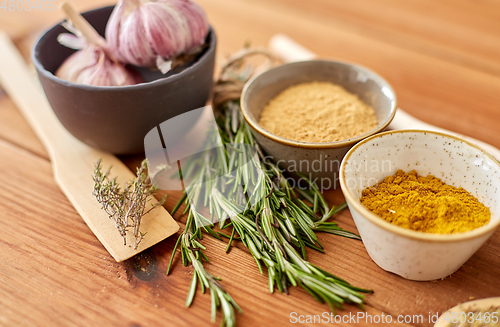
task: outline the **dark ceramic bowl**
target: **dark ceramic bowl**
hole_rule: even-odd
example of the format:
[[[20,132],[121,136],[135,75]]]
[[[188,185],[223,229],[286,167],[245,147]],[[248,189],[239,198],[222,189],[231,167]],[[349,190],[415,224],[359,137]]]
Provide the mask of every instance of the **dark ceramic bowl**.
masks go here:
[[[39,78],[49,102],[58,118],[67,130],[79,140],[93,147],[116,154],[129,154],[144,153],[144,137],[152,128],[169,119],[178,115],[205,106],[213,84],[213,74],[215,58],[216,37],[212,28],[207,37],[208,46],[195,61],[184,67],[177,67],[166,75],[139,68],[137,70],[147,82],[131,86],[115,87],[98,87],[72,83],[58,78],[54,74],[67,57],[75,51],[58,44],[57,37],[60,33],[68,32],[58,23],[45,33],[36,43],[33,53],[33,59]],[[82,14],[102,36],[113,7],[105,7]],[[185,126],[178,126],[178,129],[188,131],[195,122],[191,121]]]

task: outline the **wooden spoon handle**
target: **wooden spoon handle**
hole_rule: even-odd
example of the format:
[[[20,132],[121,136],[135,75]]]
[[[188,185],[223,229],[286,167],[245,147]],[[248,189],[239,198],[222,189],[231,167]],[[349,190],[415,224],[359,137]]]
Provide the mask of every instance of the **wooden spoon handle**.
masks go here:
[[[424,122],[412,116],[406,112],[399,108],[398,109],[395,116],[388,128],[392,130],[411,129],[417,129],[435,131],[449,134],[457,136],[469,142],[478,146],[490,154],[498,160],[500,160],[500,150],[492,145],[465,135],[450,131]]]

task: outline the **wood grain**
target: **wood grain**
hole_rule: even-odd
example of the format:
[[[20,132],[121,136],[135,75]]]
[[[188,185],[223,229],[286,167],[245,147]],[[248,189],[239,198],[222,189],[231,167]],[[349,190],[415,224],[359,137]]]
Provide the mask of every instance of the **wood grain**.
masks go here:
[[[7,141],[18,146],[34,153],[48,160],[48,155],[40,140],[36,136],[36,135],[17,108],[15,106],[11,99],[5,95],[0,98],[0,133],[2,138]]]
[[[167,322],[172,326],[197,325],[207,321],[210,309],[209,296],[198,296],[188,314],[179,315],[178,310],[183,307],[190,281],[191,268],[184,268],[177,259],[171,275],[167,278],[165,273],[175,240],[169,239],[150,249],[159,264],[154,278],[148,281],[139,280],[134,273],[135,259],[122,263],[116,263],[94,236],[64,197],[51,177],[51,167],[48,161],[0,140],[0,170],[10,172],[0,176],[0,192],[10,194],[0,205],[0,219],[9,233],[0,240],[3,250],[0,254],[0,294],[6,305],[0,309],[1,317],[11,325],[20,324],[36,325],[50,318],[51,325],[88,325],[94,323],[106,325],[160,325]],[[204,244],[210,248],[211,263],[206,266],[213,274],[224,278],[223,285],[245,309],[245,313],[238,317],[242,325],[270,324],[279,325],[288,320],[290,312],[294,310],[302,314],[320,314],[327,310],[299,289],[292,290],[290,297],[282,294],[269,295],[267,289],[267,279],[259,274],[252,257],[242,249],[234,248],[227,256],[224,252],[225,243],[206,237]],[[346,276],[353,275],[354,271],[337,262],[330,269]],[[31,206],[27,208],[16,201],[23,194],[30,198]],[[17,187],[29,171],[30,181],[21,188]],[[361,243],[346,239],[341,242],[355,244],[362,251]],[[373,315],[382,313],[369,305],[368,311]],[[6,216],[6,211],[19,219],[13,220]],[[26,316],[25,307],[30,307],[32,314]],[[171,207],[175,203],[171,198],[166,207]],[[340,253],[346,248],[347,244],[339,248]],[[46,316],[49,311],[58,315]],[[352,307],[347,307],[354,312],[359,311]]]
[[[453,1],[412,0],[403,2],[395,0],[380,0],[376,1],[362,0],[347,1],[337,0],[314,0],[306,2],[296,0],[274,1],[276,5],[293,7],[307,15],[323,18],[343,29],[369,36],[380,41],[394,44],[462,65],[500,76],[500,35],[498,31],[498,20],[500,16],[500,7],[497,1],[473,1],[463,0]]]
[[[480,139],[500,148],[500,135],[497,127],[500,122],[500,77],[499,73],[500,5],[496,0],[410,0],[406,1],[388,0],[312,0],[308,1],[288,0],[199,0],[218,35],[218,56],[223,57],[238,49],[248,40],[257,45],[266,45],[272,35],[279,32],[285,33],[321,56],[360,63],[380,73],[394,86],[401,107],[423,121]],[[170,238],[151,248],[150,253],[156,258],[157,269],[151,281],[141,280],[140,257],[118,264],[111,258],[55,184],[46,152],[10,100],[3,96],[0,101],[0,222],[6,228],[0,239],[0,326],[202,326],[210,325],[210,296],[198,294],[191,309],[183,307],[193,270],[184,267],[177,257],[170,277],[164,275],[176,238]],[[382,270],[371,260],[360,242],[322,234],[319,239],[325,246],[326,254],[308,250],[308,260],[360,286],[372,288],[376,291],[367,297],[367,311],[372,314],[410,315],[439,313],[461,302],[500,295],[500,232],[498,231],[460,270],[448,278],[434,282],[410,282]],[[204,241],[211,262],[206,269],[223,279],[222,283],[245,312],[237,317],[239,326],[289,326],[291,311],[303,315],[320,314],[328,310],[299,289],[291,289],[291,295],[268,294],[266,277],[260,275],[246,249],[238,242],[228,255],[224,253],[225,243],[205,236]],[[7,29],[26,56],[36,35],[63,17],[59,12],[4,13],[0,10],[0,29]],[[72,4],[79,10],[110,3],[101,0],[73,0]],[[357,231],[348,210],[335,218],[343,228]],[[341,192],[336,190],[326,193],[327,200],[335,205],[344,201]],[[171,210],[179,196],[179,192],[170,192],[165,208]],[[141,157],[120,157],[132,169],[141,161]],[[355,314],[358,309],[348,306],[339,315]],[[178,213],[174,217],[183,226],[184,217]],[[411,325],[433,326],[427,321]]]

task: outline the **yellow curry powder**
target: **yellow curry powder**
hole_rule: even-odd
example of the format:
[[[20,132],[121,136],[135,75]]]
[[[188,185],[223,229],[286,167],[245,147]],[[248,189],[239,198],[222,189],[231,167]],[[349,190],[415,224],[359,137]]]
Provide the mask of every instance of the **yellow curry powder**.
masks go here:
[[[389,176],[375,186],[367,188],[362,192],[361,203],[378,216],[395,225],[420,232],[446,234],[465,232],[479,227],[488,223],[491,215],[489,208],[480,203],[474,196],[461,187],[457,188],[443,183],[440,179],[430,175],[426,177],[419,176],[415,170],[407,173],[399,169],[394,176]]]

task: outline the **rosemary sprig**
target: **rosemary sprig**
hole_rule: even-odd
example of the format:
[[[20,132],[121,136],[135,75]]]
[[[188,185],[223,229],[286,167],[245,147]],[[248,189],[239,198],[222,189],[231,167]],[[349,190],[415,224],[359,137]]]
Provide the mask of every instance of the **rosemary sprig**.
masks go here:
[[[101,205],[103,209],[115,223],[116,228],[122,237],[125,245],[127,240],[127,234],[131,228],[134,238],[134,249],[136,249],[146,234],[140,231],[141,218],[159,205],[164,204],[165,198],[147,209],[146,206],[158,189],[153,186],[146,172],[147,168],[147,163],[145,159],[137,170],[137,177],[124,185],[123,190],[115,178],[111,179],[109,178],[111,167],[107,172],[103,172],[101,161],[99,159],[95,165],[93,180],[94,180],[94,189],[93,194]]]
[[[203,251],[207,248],[200,243],[201,229],[197,228],[194,223],[194,216],[190,210],[185,229],[179,237],[175,245],[171,259],[167,271],[167,275],[169,274],[175,253],[179,245],[183,264],[187,267],[190,262],[194,269],[190,288],[186,302],[188,308],[193,302],[197,289],[197,285],[199,282],[203,294],[207,288],[210,292],[211,296],[211,310],[212,322],[216,321],[216,312],[218,308],[222,309],[223,318],[222,323],[223,326],[233,327],[236,325],[235,308],[238,312],[242,312],[240,308],[219,282],[221,280],[206,271],[202,263],[202,259],[209,263],[209,260]]]
[[[346,204],[330,208],[317,187],[304,176],[309,185],[309,189],[293,189],[281,170],[273,163],[267,160],[242,116],[238,102],[242,86],[251,76],[252,68],[245,62],[249,56],[264,55],[273,63],[273,58],[263,51],[245,50],[229,60],[216,84],[213,104],[215,108],[220,135],[225,147],[220,147],[216,154],[209,152],[183,166],[182,175],[186,184],[185,195],[175,207],[176,211],[183,202],[187,204],[184,213],[189,212],[187,227],[180,237],[181,252],[184,264],[192,263],[195,270],[187,304],[191,303],[194,297],[198,278],[200,283],[212,291],[212,310],[217,302],[216,295],[223,290],[218,282],[214,284],[201,282],[200,276],[207,276],[201,263],[204,247],[200,244],[202,228],[209,234],[220,239],[219,235],[229,238],[226,253],[234,241],[241,242],[246,246],[253,257],[260,272],[264,274],[263,265],[267,268],[270,292],[278,291],[288,293],[289,286],[300,286],[321,303],[327,303],[333,311],[344,303],[354,303],[363,308],[364,294],[372,291],[353,286],[344,280],[309,263],[306,258],[306,246],[324,253],[323,248],[315,232],[324,232],[355,239],[360,239],[358,235],[344,230],[335,223],[326,221],[345,208]],[[223,310],[223,324],[234,324],[234,308],[239,309],[226,292],[221,296],[229,302],[229,309]],[[200,202],[205,204],[212,219],[207,218],[199,207]],[[219,221],[218,227],[222,230],[231,228],[229,232],[213,231],[214,218]],[[245,202],[237,191],[238,186],[248,195]],[[172,264],[172,257],[168,270]]]

